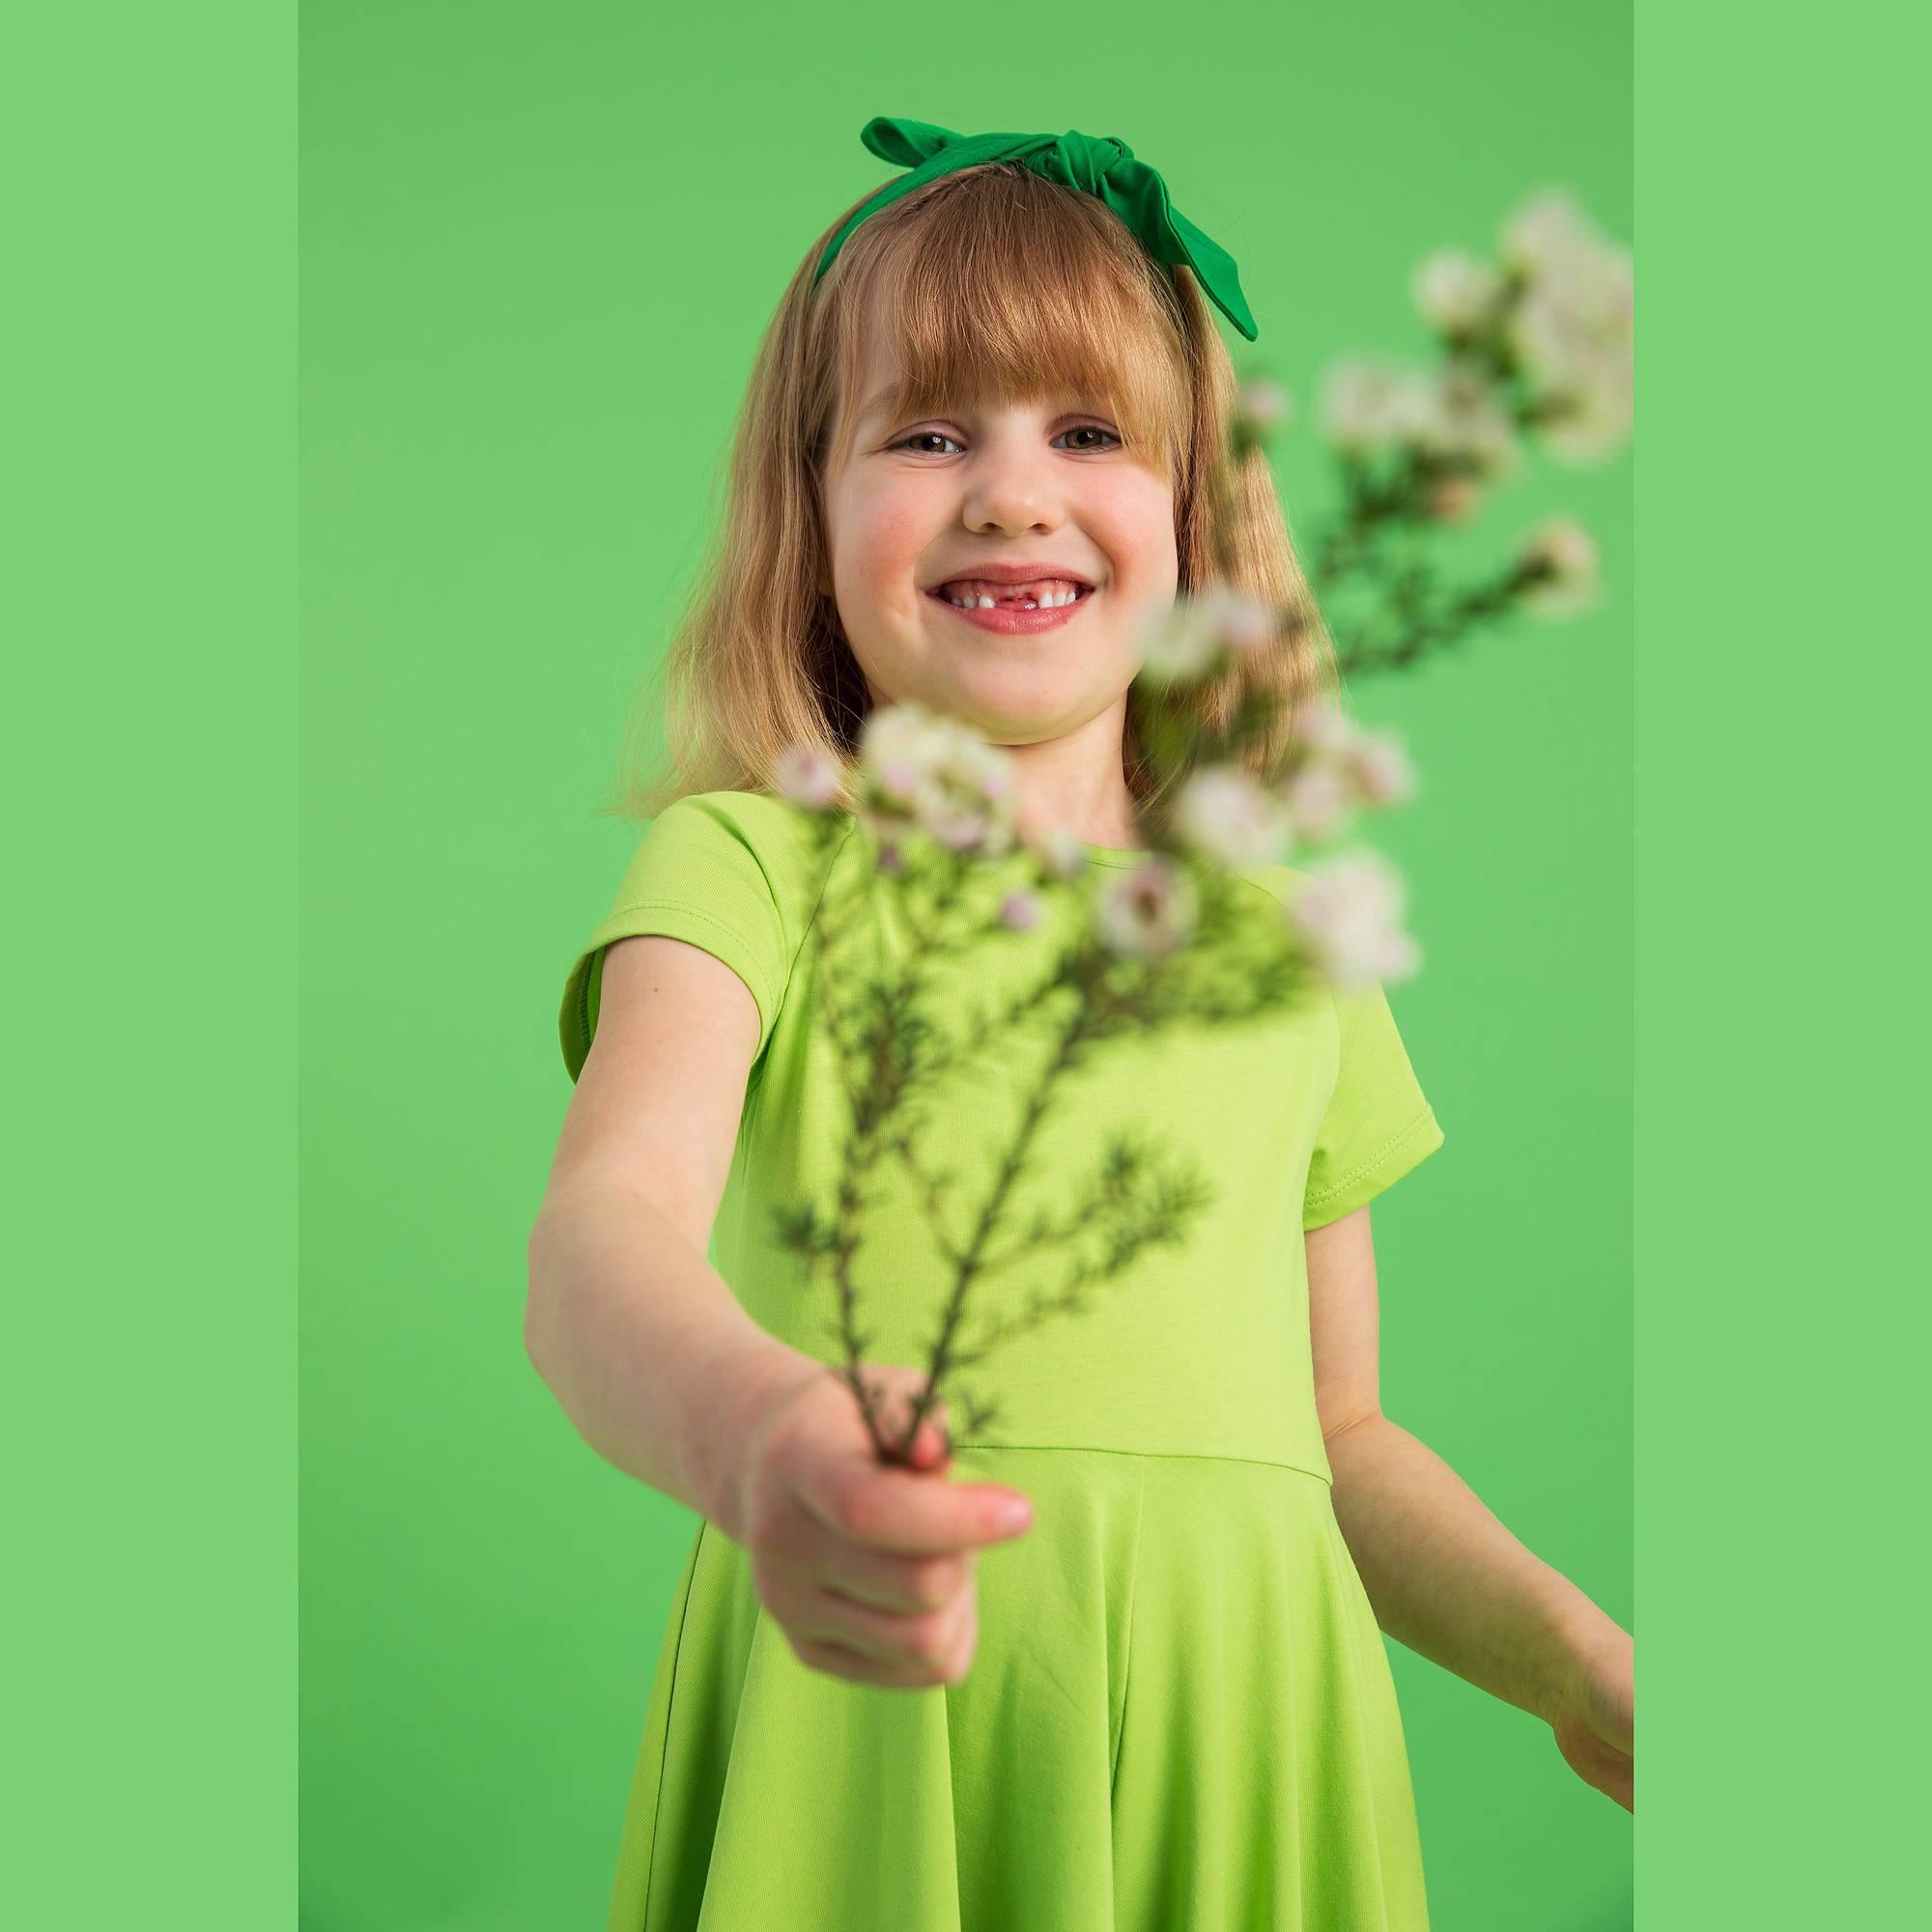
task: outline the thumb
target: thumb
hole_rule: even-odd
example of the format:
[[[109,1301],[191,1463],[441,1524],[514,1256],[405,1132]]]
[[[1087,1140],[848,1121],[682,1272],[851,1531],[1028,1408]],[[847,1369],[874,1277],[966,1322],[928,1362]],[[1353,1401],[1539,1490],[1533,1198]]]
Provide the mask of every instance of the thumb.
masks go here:
[[[922,1423],[910,1453],[911,1463],[915,1468],[925,1469],[940,1466],[950,1459],[941,1428],[936,1425],[933,1416],[928,1415]]]
[[[874,1385],[882,1398],[878,1411],[883,1432],[895,1444],[903,1436],[918,1387],[923,1384],[924,1378],[916,1369],[893,1364],[877,1374]],[[944,1398],[935,1398],[924,1414],[906,1453],[907,1465],[921,1471],[939,1467],[949,1460],[945,1439],[950,1415]]]
[[[943,1399],[937,1401],[923,1418],[908,1454],[910,1466],[922,1471],[939,1468],[950,1460],[945,1434],[949,1421],[947,1406]]]

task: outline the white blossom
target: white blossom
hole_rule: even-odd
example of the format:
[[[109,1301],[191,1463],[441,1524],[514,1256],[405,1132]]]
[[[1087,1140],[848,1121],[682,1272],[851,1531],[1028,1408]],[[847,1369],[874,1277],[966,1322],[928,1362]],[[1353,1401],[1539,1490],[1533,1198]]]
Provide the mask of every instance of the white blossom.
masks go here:
[[[778,793],[791,803],[812,810],[824,810],[838,797],[841,774],[838,766],[818,749],[794,744],[786,747],[776,761],[775,780]]]
[[[1539,434],[1548,452],[1558,461],[1577,468],[1600,464],[1618,451],[1629,439],[1634,419],[1634,372],[1630,363],[1602,363],[1584,370],[1580,385],[1569,390],[1559,413],[1539,424]]]
[[[1169,608],[1142,628],[1144,668],[1155,682],[1188,683],[1216,668],[1226,655],[1260,651],[1281,635],[1281,614],[1267,599],[1222,583],[1203,590],[1178,596]]]
[[[1279,429],[1292,417],[1293,405],[1291,393],[1278,382],[1270,378],[1255,377],[1242,382],[1237,392],[1236,406],[1239,415],[1258,432],[1264,435]]]
[[[1480,367],[1463,357],[1450,357],[1435,374],[1426,390],[1427,406],[1417,425],[1413,440],[1429,453],[1468,463],[1483,478],[1499,481],[1512,475],[1520,465],[1520,446],[1515,425],[1493,383]]]
[[[1634,387],[1634,270],[1630,250],[1602,237],[1567,197],[1554,190],[1526,204],[1506,231],[1524,283],[1504,321],[1502,339],[1539,404],[1539,428],[1548,451],[1558,461],[1577,465],[1601,462],[1623,444],[1631,429]]]
[[[1081,841],[1070,833],[1057,828],[1034,836],[1026,841],[1035,852],[1050,875],[1065,880],[1078,876],[1083,869],[1086,855]]]
[[[1540,404],[1559,410],[1574,408],[1588,411],[1603,402],[1608,414],[1633,390],[1634,336],[1627,294],[1620,279],[1615,288],[1580,279],[1568,283],[1539,283],[1529,288],[1512,308],[1503,331],[1513,358]]]
[[[997,857],[1012,847],[1015,797],[1009,754],[974,730],[911,699],[870,713],[861,733],[860,759],[868,785],[860,810],[876,832],[897,836],[910,823],[951,850]]]
[[[1519,568],[1535,574],[1517,592],[1520,607],[1539,615],[1561,616],[1586,610],[1596,603],[1600,587],[1598,548],[1587,532],[1571,519],[1551,519],[1528,532],[1519,551]]]
[[[1356,727],[1335,698],[1324,694],[1305,701],[1297,707],[1294,717],[1294,742],[1312,752],[1339,753],[1352,743],[1356,735]]]
[[[914,701],[874,708],[865,722],[859,744],[860,761],[876,796],[910,812],[945,755],[935,715]]]
[[[1346,767],[1357,795],[1369,805],[1381,808],[1404,803],[1414,797],[1417,787],[1416,774],[1403,739],[1391,731],[1361,733],[1345,754]]]
[[[1181,595],[1151,618],[1143,619],[1139,627],[1140,675],[1154,685],[1184,685],[1203,677],[1218,665],[1227,645],[1215,627],[1215,614],[1204,598]]]
[[[920,821],[923,829],[941,845],[957,852],[989,851],[994,839],[993,820],[989,811],[965,797],[942,792],[928,799],[922,808]]]
[[[1279,636],[1282,626],[1279,612],[1266,599],[1228,586],[1218,586],[1206,594],[1207,619],[1218,637],[1236,653],[1242,654],[1261,651]]]
[[[1103,944],[1116,952],[1155,960],[1176,951],[1192,934],[1198,915],[1198,895],[1186,873],[1164,855],[1156,853],[1130,870],[1108,882],[1098,896],[1095,912],[1097,929]]]
[[[1411,291],[1416,307],[1425,320],[1443,334],[1474,333],[1488,321],[1502,288],[1502,277],[1491,264],[1461,250],[1439,249],[1419,263],[1412,276]]]
[[[1291,846],[1293,826],[1284,803],[1243,770],[1224,764],[1202,767],[1187,779],[1176,800],[1172,822],[1177,837],[1192,850],[1227,866],[1283,863]]]
[[[1001,923],[1010,929],[1021,931],[1030,930],[1038,924],[1041,915],[1041,905],[1037,895],[1024,889],[1016,889],[1006,895],[1002,902],[1000,914]]]
[[[1431,417],[1433,407],[1429,379],[1420,372],[1386,357],[1359,356],[1332,364],[1323,374],[1321,410],[1322,425],[1328,440],[1339,450],[1369,456],[1392,444],[1412,440]]]
[[[1532,279],[1562,270],[1573,261],[1600,244],[1600,235],[1569,189],[1551,185],[1529,195],[1506,217],[1499,231],[1498,251],[1504,265]]]
[[[1309,842],[1320,842],[1334,837],[1347,821],[1352,802],[1351,789],[1339,766],[1322,759],[1305,764],[1287,781],[1283,791],[1296,838]]]
[[[1409,977],[1420,966],[1420,951],[1401,923],[1407,892],[1401,873],[1378,852],[1367,850],[1337,855],[1308,867],[1306,881],[1288,905],[1288,923],[1306,941],[1321,973],[1338,988],[1356,988],[1378,980],[1390,981]]]

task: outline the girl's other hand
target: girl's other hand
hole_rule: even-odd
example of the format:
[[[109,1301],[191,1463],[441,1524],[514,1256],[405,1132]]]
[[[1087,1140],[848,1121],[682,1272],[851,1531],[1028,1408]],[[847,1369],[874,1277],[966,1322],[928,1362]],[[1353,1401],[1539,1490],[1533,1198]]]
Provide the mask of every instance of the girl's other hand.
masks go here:
[[[1617,1629],[1612,1634],[1575,1659],[1550,1721],[1560,1752],[1577,1776],[1634,1814],[1634,1638]]]
[[[977,1644],[977,1556],[980,1546],[1011,1538],[1029,1525],[1007,1520],[1008,1505],[1028,1499],[999,1485],[952,1485],[934,1480],[950,1467],[941,1431],[947,1418],[943,1402],[928,1410],[913,1448],[914,1468],[881,1462],[850,1387],[820,1363],[815,1373],[781,1379],[753,1408],[737,1475],[739,1539],[749,1550],[756,1592],[802,1662],[835,1676],[882,1687],[923,1688],[961,1680]],[[910,1367],[867,1365],[863,1373],[883,1398],[874,1403],[883,1436],[898,1440],[925,1377]]]

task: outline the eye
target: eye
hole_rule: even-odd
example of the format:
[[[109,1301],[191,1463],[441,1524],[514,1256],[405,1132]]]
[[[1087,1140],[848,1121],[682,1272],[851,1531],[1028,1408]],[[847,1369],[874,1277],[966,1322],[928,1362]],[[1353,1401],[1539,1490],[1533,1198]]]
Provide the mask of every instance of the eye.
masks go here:
[[[903,449],[910,443],[925,440],[934,439],[950,442],[954,440],[941,432],[925,431],[912,433],[890,445],[895,449]]]
[[[1123,440],[1113,432],[1094,424],[1083,424],[1074,426],[1062,434],[1068,436],[1087,433],[1109,439],[1114,445],[1122,445]],[[1101,444],[1088,444],[1081,446],[1089,451],[1106,446]]]

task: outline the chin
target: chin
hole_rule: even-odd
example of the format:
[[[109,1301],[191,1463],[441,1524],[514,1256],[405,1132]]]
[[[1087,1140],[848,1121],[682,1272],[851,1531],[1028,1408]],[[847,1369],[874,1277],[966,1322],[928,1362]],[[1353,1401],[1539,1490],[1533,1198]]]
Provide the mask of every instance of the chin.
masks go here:
[[[998,665],[970,668],[963,672],[944,707],[996,742],[1036,742],[1074,728],[1079,723],[1106,709],[1112,697],[1090,689],[1086,681],[1064,667]]]

